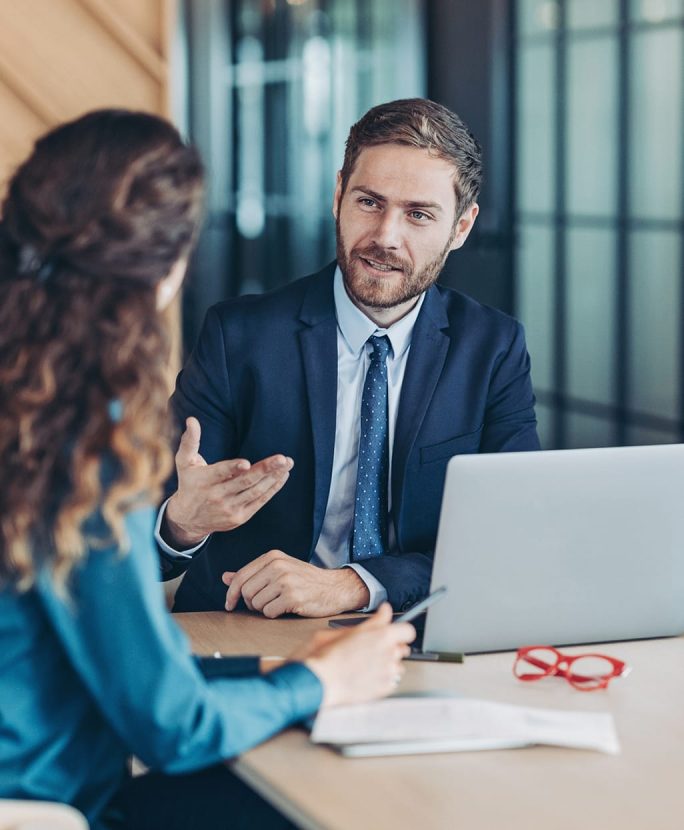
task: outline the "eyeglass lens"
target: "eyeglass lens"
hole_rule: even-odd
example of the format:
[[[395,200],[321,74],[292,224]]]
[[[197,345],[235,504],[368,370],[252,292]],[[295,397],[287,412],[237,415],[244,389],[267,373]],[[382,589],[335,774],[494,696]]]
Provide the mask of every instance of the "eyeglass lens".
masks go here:
[[[575,684],[585,686],[588,688],[601,684],[602,681],[615,675],[615,668],[611,661],[599,655],[587,655],[580,657],[572,662],[567,672],[568,679]]]
[[[552,672],[558,660],[557,654],[551,649],[540,647],[531,650],[520,656],[516,664],[516,674],[519,676],[524,674],[544,676]]]

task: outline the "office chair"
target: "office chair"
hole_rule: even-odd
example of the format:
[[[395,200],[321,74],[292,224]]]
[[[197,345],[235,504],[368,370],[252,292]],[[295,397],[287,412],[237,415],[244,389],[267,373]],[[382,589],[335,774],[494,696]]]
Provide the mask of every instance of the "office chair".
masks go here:
[[[88,830],[89,826],[85,818],[78,810],[66,805],[50,802],[10,800],[0,799],[0,830]]]

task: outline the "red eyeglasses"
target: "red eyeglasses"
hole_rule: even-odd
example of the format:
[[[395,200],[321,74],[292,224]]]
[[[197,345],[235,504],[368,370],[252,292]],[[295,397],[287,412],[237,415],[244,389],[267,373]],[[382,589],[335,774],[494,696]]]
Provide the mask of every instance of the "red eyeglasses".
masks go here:
[[[571,656],[563,654],[552,646],[526,646],[518,650],[513,669],[514,676],[523,681],[533,681],[549,676],[557,676],[565,678],[573,687],[582,691],[590,691],[606,688],[613,678],[627,675],[631,669],[622,661],[602,654],[588,653]]]

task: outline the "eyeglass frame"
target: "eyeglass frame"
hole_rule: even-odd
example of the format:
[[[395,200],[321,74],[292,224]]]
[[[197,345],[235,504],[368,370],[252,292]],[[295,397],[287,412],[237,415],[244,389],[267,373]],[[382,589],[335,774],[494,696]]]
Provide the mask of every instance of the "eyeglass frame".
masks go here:
[[[573,655],[566,655],[553,646],[544,645],[522,646],[517,651],[513,667],[513,673],[516,678],[524,682],[530,682],[551,676],[563,677],[577,690],[588,692],[607,688],[611,680],[617,677],[626,677],[632,669],[624,661],[602,654],[590,652]],[[593,677],[587,677],[583,680],[574,680],[573,677],[582,677],[582,675],[573,675],[570,670],[573,663],[580,659],[585,659],[590,657],[605,660],[613,666],[613,672],[599,678]],[[556,657],[556,663],[552,665],[540,660],[535,661],[530,658],[529,653],[537,649],[552,652]],[[525,661],[547,671],[538,674],[520,675],[515,671],[521,661]],[[597,685],[588,686],[584,684],[591,681]]]

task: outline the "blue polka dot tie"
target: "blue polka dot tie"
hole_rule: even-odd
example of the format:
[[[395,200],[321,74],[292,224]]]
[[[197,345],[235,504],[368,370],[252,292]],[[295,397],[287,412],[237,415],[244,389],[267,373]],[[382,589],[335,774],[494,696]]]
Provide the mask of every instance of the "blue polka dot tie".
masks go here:
[[[387,336],[371,336],[368,341],[373,347],[364,385],[361,406],[361,424],[351,557],[355,561],[381,555],[387,550],[387,536],[389,444],[388,437],[388,400],[386,359],[392,347]]]

